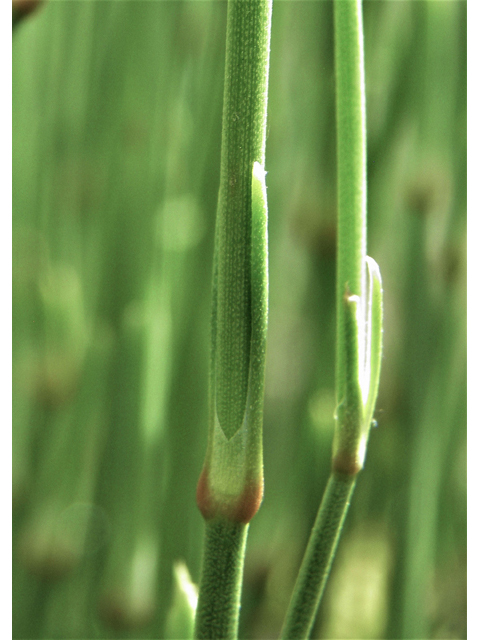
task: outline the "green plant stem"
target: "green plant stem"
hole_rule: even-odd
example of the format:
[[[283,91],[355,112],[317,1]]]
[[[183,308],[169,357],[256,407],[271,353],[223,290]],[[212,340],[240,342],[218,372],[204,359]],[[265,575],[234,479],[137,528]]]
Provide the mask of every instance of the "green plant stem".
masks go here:
[[[212,317],[212,343],[210,368],[209,431],[206,457],[197,492],[197,503],[206,520],[222,514],[228,518],[246,523],[252,518],[260,503],[263,490],[262,433],[267,311],[267,217],[264,163],[266,130],[266,114],[271,14],[272,0],[230,0],[228,7],[225,81],[220,182],[217,212],[213,284]]]
[[[236,639],[237,635],[243,568],[243,562],[248,528],[248,524],[236,523],[221,518],[207,521],[204,554],[204,559],[197,610],[195,637],[199,639],[220,640]]]
[[[338,236],[337,241],[337,327],[336,382],[337,405],[343,400],[347,386],[345,330],[346,314],[344,299],[346,291],[364,300],[366,287],[365,265],[366,251],[366,132],[362,11],[361,0],[335,0],[334,4],[335,36],[337,147]]]
[[[252,333],[252,310],[251,271],[252,219],[252,171],[255,161],[263,167],[265,162],[266,116],[270,33],[271,11],[271,0],[230,0],[228,6],[225,80],[220,185],[217,215],[216,242],[216,307],[214,311],[214,364],[211,371],[214,378],[215,404],[220,426],[229,440],[242,425],[248,389]]]
[[[375,262],[366,256],[366,135],[362,11],[361,0],[336,0],[334,4],[335,30],[338,196],[337,307],[336,392],[336,425],[332,461],[332,472],[316,520],[300,571],[286,618],[281,638],[292,639],[307,638],[313,626],[316,614],[329,574],[358,473],[363,467],[367,438],[376,398],[380,368],[382,338],[382,294],[380,273]]]
[[[282,632],[281,638],[285,640],[307,639],[314,624],[316,614],[329,574],[349,504],[356,480],[356,476],[343,475],[332,472],[325,492],[323,497],[294,589]]]
[[[266,120],[272,0],[229,0],[227,18],[226,59],[220,180],[216,225],[212,311],[212,344],[210,370],[209,429],[206,458],[197,489],[197,503],[206,522],[206,538],[196,623],[196,637],[216,639],[235,638],[237,633],[242,574],[248,523],[259,508],[263,494],[262,434],[268,287],[267,262],[267,213],[264,162],[265,158]]]

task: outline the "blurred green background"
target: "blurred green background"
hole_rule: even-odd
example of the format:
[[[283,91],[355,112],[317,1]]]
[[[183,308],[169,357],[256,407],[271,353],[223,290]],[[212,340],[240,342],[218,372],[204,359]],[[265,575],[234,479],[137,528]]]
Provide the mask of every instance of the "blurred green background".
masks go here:
[[[174,632],[174,562],[184,561],[194,581],[198,583],[204,525],[195,503],[195,490],[206,447],[211,269],[220,155],[226,14],[226,1],[50,0],[15,29],[13,46],[13,638],[170,638]],[[313,637],[335,639],[466,638],[466,1],[365,1],[364,8],[368,133],[368,250],[382,269],[385,303],[384,357],[378,404],[364,471],[360,476]],[[297,571],[329,472],[334,412],[334,328],[336,180],[332,1],[274,0],[267,145],[270,261],[270,311],[265,409],[265,499],[250,528],[245,570],[240,637],[266,640],[278,636]]]

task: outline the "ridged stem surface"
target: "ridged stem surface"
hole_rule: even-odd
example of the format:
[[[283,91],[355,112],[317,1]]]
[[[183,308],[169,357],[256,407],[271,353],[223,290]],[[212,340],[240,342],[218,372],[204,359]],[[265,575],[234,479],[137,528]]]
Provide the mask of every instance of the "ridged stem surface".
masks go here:
[[[356,478],[332,473],[329,480],[309,541],[296,583],[281,636],[282,640],[298,640],[308,638],[314,623],[317,610],[326,584],[354,487]]]
[[[216,519],[206,523],[206,529],[204,559],[197,610],[195,637],[199,639],[220,640],[235,639],[237,635],[242,579],[243,575],[243,563],[248,525],[230,522],[224,519]]]

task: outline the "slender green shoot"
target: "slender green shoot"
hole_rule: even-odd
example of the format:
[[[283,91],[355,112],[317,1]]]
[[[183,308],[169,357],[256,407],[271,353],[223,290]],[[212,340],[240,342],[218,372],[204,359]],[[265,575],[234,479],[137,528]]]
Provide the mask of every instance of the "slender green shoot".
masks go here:
[[[210,430],[206,461],[197,489],[197,502],[206,522],[206,534],[203,569],[196,620],[196,638],[235,638],[237,632],[244,558],[248,524],[259,508],[263,494],[262,428],[268,281],[267,271],[266,196],[263,168],[255,162],[252,181],[252,254],[251,277],[252,298],[256,303],[252,312],[252,342],[249,366],[249,383],[243,423],[238,432],[228,440],[221,429],[214,404],[213,426]]]
[[[308,637],[314,622],[317,609],[325,588],[338,541],[355,484],[355,477],[332,473],[322,500],[294,589],[281,637],[286,640]]]
[[[210,369],[210,408],[207,453],[197,489],[197,503],[206,522],[206,537],[196,622],[196,638],[236,638],[244,558],[248,524],[259,508],[263,494],[262,429],[268,294],[267,255],[267,209],[264,165],[265,161],[266,115],[272,1],[268,0],[229,0],[227,18],[227,37],[220,184],[217,213],[214,265],[212,313],[212,345]]]
[[[338,210],[337,278],[336,425],[333,447],[332,471],[307,548],[292,597],[282,633],[284,639],[305,639],[309,637],[329,574],[358,473],[363,467],[367,441],[378,389],[382,346],[382,288],[379,270],[374,260],[366,256],[366,133],[362,9],[361,0],[336,0],[334,4],[337,117]]]

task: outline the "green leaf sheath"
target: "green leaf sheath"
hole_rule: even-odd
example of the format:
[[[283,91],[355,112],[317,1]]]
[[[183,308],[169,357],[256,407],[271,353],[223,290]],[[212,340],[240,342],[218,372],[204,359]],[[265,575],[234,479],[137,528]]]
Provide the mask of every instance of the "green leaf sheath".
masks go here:
[[[343,301],[346,291],[361,298],[363,304],[365,289],[366,225],[366,130],[362,10],[360,0],[334,0],[335,35],[337,150],[338,233],[337,240],[337,331],[336,376],[337,405],[344,399],[346,381],[345,324],[345,306]]]
[[[204,563],[198,601],[196,622],[195,637],[199,639],[220,640],[234,640],[237,636],[238,623],[243,572],[243,563],[248,525],[230,522],[223,519],[217,519],[207,522],[204,556]]]
[[[332,474],[323,497],[296,583],[281,636],[282,640],[298,640],[308,638],[315,620],[316,613],[326,584],[354,487],[356,480],[354,476],[344,476],[340,474]]]
[[[333,452],[333,469],[341,473],[354,474],[363,468],[367,442],[378,391],[382,354],[383,300],[382,282],[378,266],[374,260],[367,256],[366,260],[367,272],[366,317],[364,322],[359,296],[343,295],[344,320],[345,372],[345,391],[342,402],[338,405],[336,414],[337,426],[335,433]],[[361,348],[360,341],[364,343]]]
[[[265,172],[259,163],[254,163],[252,178],[252,212],[251,285],[252,295],[251,342],[247,396],[242,427],[232,438],[227,439],[220,425],[214,403],[214,395],[212,393],[209,438],[206,459],[197,490],[197,502],[206,520],[221,514],[231,520],[247,523],[259,508],[263,494],[263,463],[262,440],[264,383],[268,306],[267,204],[266,197]],[[216,289],[214,285],[214,305],[216,296]],[[216,324],[214,320],[214,333]]]
[[[212,347],[210,369],[210,406],[208,444],[204,468],[197,489],[197,502],[206,520],[222,514],[229,519],[247,523],[259,507],[263,493],[262,431],[268,296],[267,212],[264,162],[268,69],[272,0],[229,0],[227,21],[227,44],[220,185],[217,213],[214,264],[212,315]]]
[[[206,535],[195,632],[197,638],[234,639],[237,634],[244,557],[248,523],[259,508],[263,493],[262,428],[268,298],[267,243],[267,208],[264,165],[265,157],[267,93],[272,1],[268,0],[228,0],[226,59],[220,182],[217,212],[213,284],[209,430],[206,458],[197,489],[197,503],[206,521]]]
[[[252,304],[251,257],[252,234],[252,168],[255,161],[264,167],[265,151],[267,93],[271,12],[271,0],[230,0],[228,7],[226,64],[224,98],[220,186],[217,216],[216,241],[217,249],[215,330],[214,359],[215,364],[213,373],[216,409],[220,427],[229,440],[242,426],[247,398],[252,334]]]
[[[359,337],[359,326],[361,310],[360,297],[349,295],[345,292],[342,302],[344,316],[345,378],[344,393],[342,401],[337,407],[336,414],[337,427],[335,431],[333,449],[333,468],[342,473],[354,476],[362,467],[363,462],[361,441],[362,435],[363,413],[362,394],[359,374],[361,369],[359,339],[363,338],[363,332]]]

